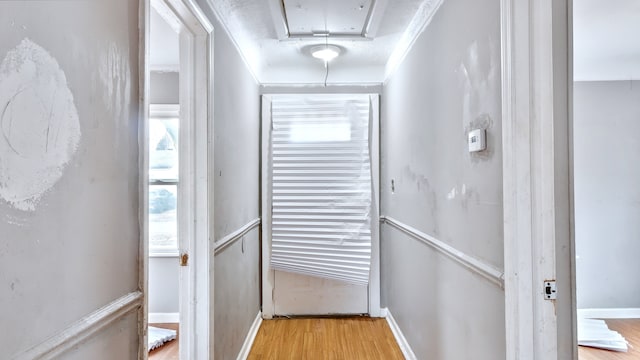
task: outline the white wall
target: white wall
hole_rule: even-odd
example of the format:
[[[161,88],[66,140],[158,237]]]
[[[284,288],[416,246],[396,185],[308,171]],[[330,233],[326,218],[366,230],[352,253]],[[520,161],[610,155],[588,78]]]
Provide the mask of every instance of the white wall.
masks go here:
[[[409,54],[383,90],[381,123],[381,213],[419,230],[497,269],[503,269],[503,243],[500,64],[500,1],[450,0],[444,2],[425,31],[417,40]],[[390,310],[419,359],[499,359],[505,357],[504,292],[499,287],[449,259],[437,251],[389,226],[382,225],[381,239],[382,303]],[[482,153],[470,155],[467,149],[467,131],[476,127],[487,128],[488,149]],[[395,184],[395,193],[391,189],[392,179]]]
[[[179,313],[179,296],[180,292],[179,285],[179,260],[177,256],[175,257],[149,257],[148,313]]]
[[[84,316],[138,289],[139,224],[138,219],[138,74],[138,3],[124,0],[98,0],[78,2],[56,1],[0,1],[0,95],[4,109],[0,120],[4,136],[0,143],[0,188],[3,194],[0,198],[0,323],[3,330],[0,339],[1,357],[12,357],[58,333]],[[104,337],[91,339],[65,354],[65,358],[120,359],[136,359],[138,346],[137,317],[134,311],[99,333]],[[37,189],[60,169],[60,176],[29,209],[8,200],[6,196],[19,193],[16,183],[33,185]],[[9,171],[16,153],[8,147],[9,142],[22,157],[21,166],[47,163],[69,157],[68,164],[34,173]],[[73,120],[71,106],[75,107],[81,136],[74,152],[65,140],[65,124]],[[27,38],[43,50],[21,48],[16,57],[6,58],[7,54]],[[74,99],[69,102],[59,102],[67,96],[61,87],[66,87]],[[30,80],[15,88],[15,79]],[[11,71],[23,65],[21,74]],[[52,76],[54,67],[61,69]]]
[[[260,308],[260,283],[259,264],[260,252],[259,233],[258,229],[254,229],[240,239],[217,254],[215,258],[215,335],[215,359],[235,359]]]
[[[640,137],[640,81],[604,81],[600,82],[576,82],[574,89],[574,170],[576,266],[578,308],[640,308],[640,262],[637,257],[640,252]]]
[[[150,73],[150,104],[179,104],[179,72],[156,72],[154,71]]]
[[[219,240],[259,217],[259,181],[260,111],[259,86],[252,76],[220,22],[213,14],[207,0],[197,0],[201,7],[211,20],[215,28],[214,89],[214,170],[214,226],[212,240]],[[242,242],[238,242],[218,254],[214,261],[214,326],[213,339],[215,359],[232,359],[236,358],[252,323],[260,309],[258,278],[259,274],[258,241],[257,230],[245,235],[245,252],[241,251]]]

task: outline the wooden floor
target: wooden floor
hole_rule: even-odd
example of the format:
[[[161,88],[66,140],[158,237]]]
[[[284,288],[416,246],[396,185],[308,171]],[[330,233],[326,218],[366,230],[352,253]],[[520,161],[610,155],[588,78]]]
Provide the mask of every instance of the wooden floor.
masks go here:
[[[580,346],[579,349],[579,360],[623,360],[640,359],[640,319],[619,319],[614,320],[605,320],[609,328],[618,332],[624,336],[629,343],[629,350],[627,353],[623,353],[591,348]]]
[[[171,341],[160,347],[149,352],[149,360],[179,360],[179,333],[175,340]],[[160,328],[170,329],[178,331],[179,324],[175,323],[171,323],[167,324],[166,323],[162,324],[150,324],[148,325]]]
[[[263,321],[255,340],[248,360],[275,359],[279,360],[290,359],[344,359],[353,360],[364,359],[368,360],[379,359],[391,360],[404,358],[385,319],[374,319],[362,317],[333,319],[325,318],[297,319],[280,319]]]

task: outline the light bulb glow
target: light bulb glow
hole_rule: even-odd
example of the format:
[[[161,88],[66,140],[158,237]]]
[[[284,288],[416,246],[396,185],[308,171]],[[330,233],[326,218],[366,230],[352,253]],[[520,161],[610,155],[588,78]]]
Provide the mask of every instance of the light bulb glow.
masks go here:
[[[340,50],[337,46],[331,45],[320,45],[322,46],[315,47],[311,49],[311,55],[316,58],[323,60],[326,62],[328,62],[336,58],[340,54]]]

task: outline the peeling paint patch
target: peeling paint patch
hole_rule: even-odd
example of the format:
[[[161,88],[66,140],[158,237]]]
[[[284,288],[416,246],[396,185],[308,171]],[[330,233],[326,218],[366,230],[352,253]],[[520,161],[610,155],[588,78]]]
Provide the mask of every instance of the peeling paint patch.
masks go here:
[[[18,227],[24,227],[28,225],[28,220],[22,217],[19,217],[8,215],[5,216],[5,221],[9,224]]]
[[[66,76],[55,59],[43,48],[26,37],[18,46],[9,51],[0,65],[0,197],[17,209],[24,211],[34,211],[41,198],[62,176],[64,169],[76,151],[81,137],[79,121],[72,93],[67,84]]]
[[[447,199],[450,200],[454,200],[456,198],[457,192],[456,187],[454,187],[447,195]]]
[[[493,141],[499,141],[491,131],[494,126],[494,119],[499,122],[500,106],[500,65],[498,45],[494,39],[475,40],[469,45],[466,52],[457,69],[459,84],[464,95],[462,105],[462,129],[464,129],[464,139],[469,131],[478,128],[487,130],[487,150],[469,155],[473,162],[485,161],[493,158],[495,145]]]

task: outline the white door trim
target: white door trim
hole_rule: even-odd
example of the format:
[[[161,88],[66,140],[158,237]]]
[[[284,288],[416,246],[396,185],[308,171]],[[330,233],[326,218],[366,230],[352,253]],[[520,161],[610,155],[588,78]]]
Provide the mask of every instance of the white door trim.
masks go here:
[[[263,319],[272,319],[275,313],[273,297],[273,290],[275,283],[275,277],[274,273],[270,268],[268,257],[264,254],[270,254],[271,248],[271,228],[272,220],[270,199],[271,195],[272,187],[269,174],[269,170],[271,166],[270,138],[271,130],[271,113],[272,95],[262,95],[261,100],[261,161],[260,165],[261,169],[261,216],[262,220],[261,233],[261,254],[262,308],[261,310]]]
[[[269,256],[265,255],[271,253],[271,195],[272,191],[269,170],[271,166],[270,140],[271,128],[271,101],[274,96],[265,94],[261,98],[262,105],[261,122],[261,216],[262,220],[261,235],[262,243],[261,252],[262,266],[261,270],[262,292],[262,315],[264,319],[272,319],[275,313],[275,305],[273,299],[273,292],[275,281],[275,274],[269,264]],[[380,302],[380,225],[378,220],[380,212],[379,183],[380,169],[379,134],[379,94],[370,94],[370,133],[372,146],[370,150],[373,187],[372,209],[374,213],[371,217],[372,225],[372,252],[368,299],[368,309],[370,317],[382,317]]]
[[[568,86],[570,78],[568,44],[569,36],[570,0],[501,0],[502,60],[502,99],[504,219],[505,301],[507,359],[570,359],[576,357],[575,328],[570,327],[576,314],[572,309],[571,246],[569,231],[569,183]],[[543,294],[543,281],[557,279],[558,300],[545,300]]]
[[[139,113],[138,135],[139,155],[139,180],[138,189],[139,213],[138,211],[140,237],[139,242],[139,252],[138,287],[143,296],[141,305],[138,311],[138,359],[148,360],[148,345],[147,329],[148,325],[149,263],[148,202],[149,162],[149,155],[147,150],[149,146],[149,125],[150,68],[149,55],[150,33],[150,0],[139,0],[139,12],[138,16],[139,26],[139,77],[139,102],[140,106]]]
[[[382,313],[380,299],[381,292],[380,275],[380,242],[380,223],[379,219],[380,215],[380,96],[377,94],[370,94],[370,132],[371,146],[370,150],[373,192],[371,205],[372,211],[371,221],[372,229],[372,238],[371,259],[369,285],[369,315],[372,317],[382,317]]]
[[[141,159],[141,213],[142,224],[141,235],[141,287],[146,295],[140,322],[140,358],[145,360],[148,356],[146,340],[148,292],[148,198],[148,134],[149,82],[150,68],[148,60],[149,52],[149,11],[152,4],[163,9],[174,17],[180,28],[180,79],[181,143],[187,146],[181,147],[180,160],[179,205],[180,213],[179,224],[190,224],[179,228],[181,252],[189,254],[189,265],[182,270],[180,276],[180,330],[181,336],[180,359],[209,359],[214,350],[212,344],[213,312],[211,305],[213,283],[213,251],[209,238],[213,223],[213,177],[209,175],[213,164],[213,26],[194,0],[142,0],[141,16],[144,45],[141,53],[143,96],[143,116],[140,145]]]

